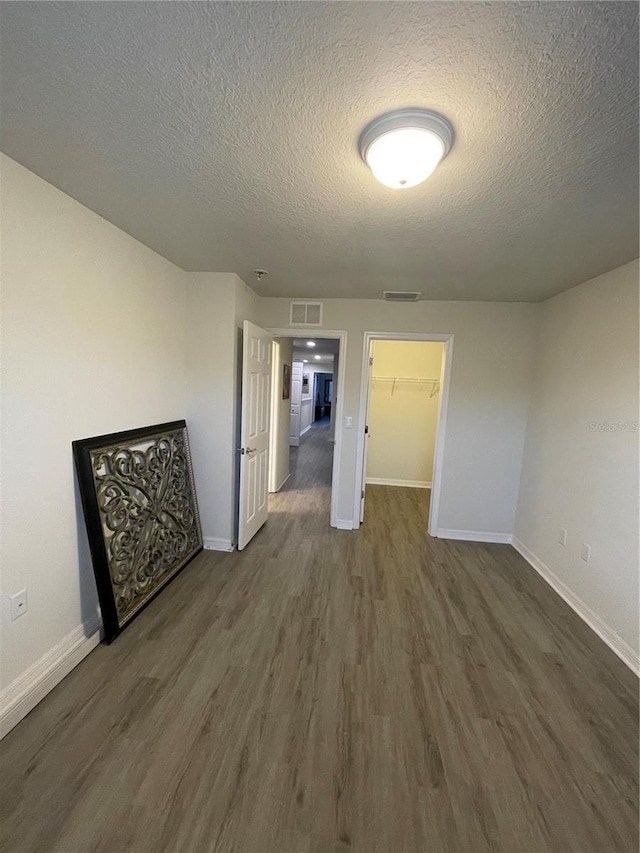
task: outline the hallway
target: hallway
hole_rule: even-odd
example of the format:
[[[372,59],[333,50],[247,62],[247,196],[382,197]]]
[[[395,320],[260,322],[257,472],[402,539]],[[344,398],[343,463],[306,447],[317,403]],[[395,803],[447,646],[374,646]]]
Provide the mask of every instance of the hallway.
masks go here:
[[[173,853],[325,853],[350,850],[359,853],[449,853],[493,851],[508,853],[606,853],[637,850],[637,681],[510,546],[436,540],[425,535],[428,504],[423,490],[368,486],[366,522],[358,533],[328,527],[332,446],[322,425],[304,435],[289,482],[272,498],[270,519],[243,553],[203,552],[110,647],[98,646],[0,745],[2,841],[6,851]]]
[[[278,528],[275,532],[276,536],[282,535],[280,524],[284,522],[289,536],[292,529],[301,531],[301,535],[307,535],[311,532],[309,525],[313,525],[313,530],[320,533],[329,523],[334,443],[329,440],[330,432],[329,418],[325,418],[321,421],[314,423],[300,439],[299,447],[290,447],[290,476],[280,491],[269,495],[269,521],[257,537],[268,537],[273,524],[272,514],[278,515]],[[286,525],[282,516],[291,515],[291,525]]]

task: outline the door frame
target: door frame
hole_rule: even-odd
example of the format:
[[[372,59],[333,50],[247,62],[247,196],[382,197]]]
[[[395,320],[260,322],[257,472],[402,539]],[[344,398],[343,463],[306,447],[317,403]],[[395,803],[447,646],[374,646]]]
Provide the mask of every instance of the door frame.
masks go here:
[[[335,339],[339,341],[338,376],[337,374],[338,390],[336,400],[336,427],[334,435],[334,445],[331,496],[330,527],[339,527],[338,508],[338,498],[342,450],[342,431],[339,427],[342,421],[345,384],[347,341],[347,332],[343,330],[333,330],[317,329],[313,327],[289,327],[285,328],[265,328],[274,337],[320,339]]]
[[[369,360],[372,342],[376,340],[436,342],[444,344],[441,368],[436,437],[428,528],[427,532],[433,537],[437,537],[442,481],[446,426],[449,400],[454,334],[436,334],[413,332],[364,332],[362,366],[356,459],[356,488],[354,498],[354,528],[356,520],[360,524],[362,482],[365,472],[365,430],[368,414],[368,401],[370,397],[370,379]]]

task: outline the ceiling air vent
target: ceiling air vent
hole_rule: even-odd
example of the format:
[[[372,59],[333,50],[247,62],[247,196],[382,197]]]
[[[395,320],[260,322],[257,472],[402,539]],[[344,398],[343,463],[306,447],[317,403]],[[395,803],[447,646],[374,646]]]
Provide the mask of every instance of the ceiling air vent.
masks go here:
[[[418,301],[421,295],[421,292],[397,291],[383,291],[384,298],[386,301],[409,302],[413,302]]]
[[[296,301],[290,303],[290,317],[289,324],[295,326],[322,326],[323,303],[319,302],[306,302]]]

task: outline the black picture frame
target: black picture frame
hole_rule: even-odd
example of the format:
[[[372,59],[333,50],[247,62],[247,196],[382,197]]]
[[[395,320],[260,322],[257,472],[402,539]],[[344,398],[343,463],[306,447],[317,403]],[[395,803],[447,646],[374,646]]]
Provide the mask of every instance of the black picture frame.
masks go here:
[[[291,378],[291,367],[288,363],[283,363],[283,383],[282,400],[290,400]]]
[[[73,441],[72,447],[104,629],[106,643],[111,643],[121,632],[203,549],[203,542],[186,423],[185,419]],[[161,553],[163,566],[167,555],[161,552],[161,547],[167,548],[167,542],[184,545],[184,552],[176,555],[175,564],[156,574],[155,583],[149,582],[149,589],[135,596],[135,600],[123,611],[122,597],[116,601],[117,582],[112,575],[114,560],[114,543],[117,533],[108,523],[104,497],[107,487],[110,491],[106,501],[117,500],[118,518],[122,518],[127,506],[135,512],[135,524],[129,526],[142,537],[142,518],[147,511],[144,543],[148,543],[150,537],[161,543],[153,552],[154,556]],[[161,503],[166,498],[161,513],[151,511],[150,505],[154,500]],[[160,480],[158,467],[168,452],[168,463]],[[136,483],[135,475],[148,474],[141,487]],[[168,481],[171,485],[171,493],[168,484],[159,498],[160,487]],[[136,469],[123,476],[120,467]],[[127,541],[131,541],[132,529],[125,530]],[[109,474],[99,473],[104,466],[109,466]],[[142,460],[142,455],[148,462],[146,469]],[[184,481],[184,487],[181,494],[178,488]],[[146,450],[136,449],[146,445]],[[153,560],[148,565],[153,569]]]

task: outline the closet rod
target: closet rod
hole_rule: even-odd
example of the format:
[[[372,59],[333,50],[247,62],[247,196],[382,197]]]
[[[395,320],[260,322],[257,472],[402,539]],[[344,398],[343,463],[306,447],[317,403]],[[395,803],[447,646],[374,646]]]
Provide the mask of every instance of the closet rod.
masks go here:
[[[440,383],[439,379],[411,377],[385,376],[373,376],[371,381],[392,382],[392,396],[395,390],[396,383],[401,382],[412,384],[431,384],[432,388],[431,389],[430,397],[434,396]]]

